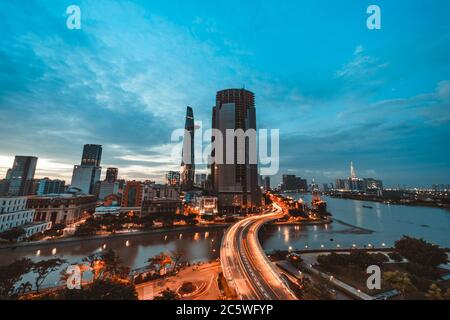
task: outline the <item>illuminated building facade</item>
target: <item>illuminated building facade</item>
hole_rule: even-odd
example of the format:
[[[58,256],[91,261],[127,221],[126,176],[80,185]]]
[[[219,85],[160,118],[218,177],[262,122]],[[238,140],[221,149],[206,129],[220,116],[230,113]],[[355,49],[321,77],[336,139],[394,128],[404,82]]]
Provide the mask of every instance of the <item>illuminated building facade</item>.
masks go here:
[[[240,129],[245,132],[251,129],[256,130],[256,117],[255,98],[253,93],[244,89],[230,89],[219,91],[216,96],[216,105],[213,109],[212,128],[221,132],[223,137],[223,150],[213,150],[211,155],[214,163],[210,166],[212,181],[212,188],[219,200],[219,208],[225,213],[235,213],[253,211],[260,207],[261,203],[261,191],[258,185],[258,171],[256,163],[249,163],[250,151],[256,149],[256,145],[250,145],[255,142],[244,143],[243,150],[237,150],[238,146],[234,141],[227,141],[226,131],[230,129],[234,131]],[[234,144],[234,163],[226,163],[227,156],[226,147],[228,143]],[[214,158],[218,155],[218,151],[222,153],[222,163],[216,163]],[[238,163],[238,153],[244,154],[245,163]],[[215,141],[214,135],[212,140]]]

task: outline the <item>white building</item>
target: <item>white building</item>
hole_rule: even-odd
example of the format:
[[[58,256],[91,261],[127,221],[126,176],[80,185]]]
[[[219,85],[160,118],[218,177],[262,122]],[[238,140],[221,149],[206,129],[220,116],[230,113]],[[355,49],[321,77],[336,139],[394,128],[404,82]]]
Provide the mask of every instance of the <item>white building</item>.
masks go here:
[[[25,232],[25,237],[28,237],[38,232],[43,232],[50,229],[53,223],[49,222],[34,222],[35,209],[27,209],[27,197],[7,197],[5,198],[0,198],[0,233],[11,229],[21,227]]]
[[[200,215],[209,215],[216,216],[218,213],[218,199],[217,197],[207,196],[197,196],[194,201],[196,209],[197,209]]]

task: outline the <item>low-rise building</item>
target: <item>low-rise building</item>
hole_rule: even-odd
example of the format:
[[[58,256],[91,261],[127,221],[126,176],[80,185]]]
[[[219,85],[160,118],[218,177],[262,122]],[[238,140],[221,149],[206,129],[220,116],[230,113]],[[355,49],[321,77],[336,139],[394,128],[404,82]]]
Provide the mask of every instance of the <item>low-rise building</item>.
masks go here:
[[[152,199],[150,200],[144,200],[142,207],[141,215],[144,216],[149,215],[153,215],[160,216],[166,214],[182,214],[182,200],[160,199]]]
[[[0,198],[0,233],[1,233],[14,228],[22,228],[25,232],[24,237],[29,237],[36,233],[45,231],[51,228],[52,224],[51,222],[34,222],[35,209],[27,208],[27,197],[23,196],[21,197],[8,197]]]
[[[95,209],[95,211],[94,216],[99,217],[107,215],[119,216],[121,211],[121,207],[117,206],[100,206]]]
[[[64,225],[76,222],[89,215],[95,212],[96,204],[96,197],[93,195],[65,194],[52,194],[54,195],[36,196],[31,196],[28,200],[27,207],[35,210],[35,214],[34,221],[42,222],[43,221],[51,221],[53,225],[60,224]]]
[[[195,207],[197,211],[198,211],[200,215],[207,215],[216,216],[218,213],[218,199],[217,197],[209,196],[200,196],[195,198]]]

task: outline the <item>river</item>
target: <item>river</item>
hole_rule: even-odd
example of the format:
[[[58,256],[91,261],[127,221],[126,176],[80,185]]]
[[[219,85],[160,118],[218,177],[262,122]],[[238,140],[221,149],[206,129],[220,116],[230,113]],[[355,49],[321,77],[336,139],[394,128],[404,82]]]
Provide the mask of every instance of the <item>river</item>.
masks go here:
[[[306,246],[311,249],[345,247],[350,247],[354,244],[361,248],[370,244],[379,247],[383,245],[390,246],[404,235],[421,238],[444,247],[450,247],[450,210],[436,208],[393,205],[371,202],[325,197],[328,204],[328,210],[336,221],[328,225],[304,226],[284,226],[268,225],[261,229],[260,238],[264,251],[269,252],[273,250],[302,249]],[[204,231],[198,232],[176,231],[172,232],[125,237],[73,242],[55,245],[44,244],[40,246],[21,247],[14,249],[0,249],[0,265],[7,264],[19,258],[28,257],[35,261],[57,257],[66,259],[68,263],[80,263],[84,257],[102,250],[112,249],[118,254],[126,265],[133,269],[145,267],[149,258],[161,252],[176,251],[183,251],[187,260],[193,263],[206,261],[218,258],[220,245],[224,230],[215,229],[208,232]],[[296,199],[301,197],[309,203],[311,196],[307,194],[289,194]],[[56,272],[49,277],[48,284],[57,282],[60,274]],[[24,280],[28,280],[33,277],[29,274]],[[368,206],[373,208],[366,208],[362,206]]]
[[[361,247],[372,245],[378,247],[391,246],[404,235],[421,238],[444,247],[450,247],[450,210],[438,208],[400,205],[391,205],[374,202],[325,197],[329,211],[336,220],[329,225],[303,226],[266,226],[259,236],[263,247],[266,251],[279,250],[287,250],[290,246],[294,249],[304,249],[306,245],[311,249],[346,247],[356,246]],[[288,194],[295,199],[303,198],[308,204],[311,200],[311,194]]]

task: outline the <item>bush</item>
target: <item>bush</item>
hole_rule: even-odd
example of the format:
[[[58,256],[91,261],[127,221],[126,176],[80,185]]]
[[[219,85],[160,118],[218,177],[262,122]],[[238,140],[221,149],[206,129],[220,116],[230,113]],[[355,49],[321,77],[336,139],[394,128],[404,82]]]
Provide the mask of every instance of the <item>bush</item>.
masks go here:
[[[405,236],[400,240],[395,242],[395,248],[397,252],[410,261],[427,266],[434,267],[447,262],[447,255],[445,251],[438,246],[433,244],[429,243],[422,239],[416,239]]]
[[[396,262],[400,262],[404,259],[403,258],[399,253],[395,252],[392,252],[388,253],[388,256],[393,260]]]
[[[323,255],[319,256],[317,260],[319,264],[331,269],[333,269],[336,267],[356,267],[357,269],[364,270],[369,266],[374,265],[381,265],[389,260],[384,254],[370,254],[363,250],[354,250],[349,254],[340,254],[332,253],[328,255]]]
[[[405,269],[410,273],[416,276],[428,278],[434,280],[439,278],[440,276],[439,274],[434,268],[416,263],[412,262],[405,264]]]
[[[196,290],[196,286],[191,282],[184,282],[180,288],[179,291],[181,294],[188,294],[194,292]]]

